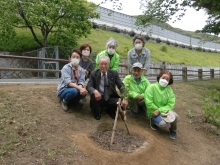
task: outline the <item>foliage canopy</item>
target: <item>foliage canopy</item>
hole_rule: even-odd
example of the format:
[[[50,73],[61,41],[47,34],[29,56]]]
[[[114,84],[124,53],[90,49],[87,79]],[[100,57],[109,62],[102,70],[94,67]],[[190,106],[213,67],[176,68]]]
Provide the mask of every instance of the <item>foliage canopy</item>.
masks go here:
[[[192,7],[196,10],[205,9],[208,15],[208,20],[206,20],[207,23],[200,32],[207,33],[212,33],[216,35],[220,34],[220,1],[218,0],[139,0],[140,5],[140,9],[143,11],[143,15],[141,15],[137,16],[137,25],[145,27],[150,25],[150,23],[164,23],[174,19],[174,23],[177,20],[181,20],[181,19],[185,14],[185,10],[186,12],[187,8]],[[113,8],[114,10],[117,6],[117,10],[124,6],[120,2],[119,4],[120,0],[103,0],[103,3],[104,2],[108,1],[113,2]]]
[[[35,41],[42,47],[46,47],[49,36],[54,45],[63,45],[64,42],[66,46],[72,46],[76,45],[76,39],[83,36],[87,36],[90,32],[92,25],[89,19],[98,18],[99,14],[95,12],[97,5],[86,0],[0,0],[0,39],[6,41],[16,35],[14,27],[22,28],[26,28],[30,30],[32,34]]]

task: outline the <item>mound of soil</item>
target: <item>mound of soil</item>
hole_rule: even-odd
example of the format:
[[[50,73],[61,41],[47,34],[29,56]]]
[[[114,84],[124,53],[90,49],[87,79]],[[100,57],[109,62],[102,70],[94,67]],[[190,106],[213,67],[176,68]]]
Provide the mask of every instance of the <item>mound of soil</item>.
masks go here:
[[[136,134],[128,134],[128,133],[125,129],[121,129],[121,128],[115,130],[114,138],[113,143],[114,144],[110,145],[112,134],[113,125],[109,123],[103,123],[99,125],[96,132],[91,134],[90,133],[90,138],[92,138],[98,145],[107,150],[116,151],[120,151],[126,153],[131,153],[137,151],[142,148],[147,146],[148,144],[144,138]]]

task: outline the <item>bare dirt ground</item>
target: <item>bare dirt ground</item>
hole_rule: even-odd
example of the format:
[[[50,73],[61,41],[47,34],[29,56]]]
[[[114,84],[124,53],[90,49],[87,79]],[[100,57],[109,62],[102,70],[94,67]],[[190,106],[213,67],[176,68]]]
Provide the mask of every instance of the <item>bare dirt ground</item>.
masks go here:
[[[176,96],[176,103],[175,110],[178,114],[180,118],[178,125],[177,139],[173,140],[169,138],[167,130],[160,130],[154,131],[149,128],[149,119],[141,116],[137,118],[132,118],[127,112],[127,122],[131,135],[128,135],[123,122],[119,117],[113,146],[110,146],[111,132],[114,121],[107,113],[103,112],[102,118],[98,121],[94,119],[89,106],[89,96],[82,109],[78,109],[73,105],[68,112],[64,112],[60,107],[59,101],[56,96],[56,85],[0,85],[0,165],[62,165],[122,165],[126,164],[133,165],[146,164],[161,165],[165,164],[182,165],[216,165],[220,164],[220,131],[217,127],[205,122],[205,116],[201,110],[202,104],[202,98],[208,91],[204,84],[199,86],[195,83],[176,83],[172,86]]]

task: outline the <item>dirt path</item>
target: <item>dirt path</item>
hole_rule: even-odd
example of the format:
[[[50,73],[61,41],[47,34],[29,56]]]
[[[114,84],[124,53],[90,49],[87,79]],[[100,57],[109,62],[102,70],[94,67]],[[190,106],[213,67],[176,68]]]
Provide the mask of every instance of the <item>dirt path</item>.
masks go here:
[[[89,135],[95,132],[101,123],[113,123],[114,121],[105,112],[100,121],[96,121],[93,117],[88,105],[88,99],[83,108],[79,110],[72,106],[69,112],[64,112],[60,107],[58,100],[55,95],[56,85],[0,85],[1,96],[0,105],[1,115],[0,119],[1,125],[1,131],[0,135],[1,145],[1,155],[0,164],[6,165],[11,164],[30,164],[63,165],[67,164],[82,165],[109,165],[128,164],[132,165],[147,164],[163,165],[167,164],[182,165],[218,165],[220,162],[220,138],[216,133],[219,129],[207,123],[203,122],[204,117],[200,109],[201,105],[200,96],[196,96],[196,92],[186,93],[183,94],[183,89],[190,91],[197,91],[193,87],[183,83],[172,86],[177,96],[177,104],[175,108],[180,117],[178,125],[178,130],[177,139],[173,140],[169,138],[167,130],[162,130],[154,131],[149,128],[149,119],[142,117],[135,119],[130,117],[128,112],[127,120],[130,131],[143,137],[146,141],[147,145],[138,151],[131,153],[125,153],[106,150],[96,143]],[[125,129],[120,118],[116,128]],[[192,115],[189,117],[189,110],[191,106]],[[11,149],[6,149],[10,145]]]

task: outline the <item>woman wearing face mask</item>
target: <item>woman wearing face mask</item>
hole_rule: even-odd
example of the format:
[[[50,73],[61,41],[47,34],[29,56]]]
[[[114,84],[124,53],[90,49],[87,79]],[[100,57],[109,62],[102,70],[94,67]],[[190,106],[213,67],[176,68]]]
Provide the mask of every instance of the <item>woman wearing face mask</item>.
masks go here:
[[[149,68],[150,64],[150,52],[147,48],[143,47],[145,46],[145,40],[143,36],[137,35],[135,37],[134,35],[133,42],[134,48],[132,48],[132,49],[128,51],[128,62],[129,72],[131,69],[133,64],[137,62],[140,62],[143,66],[142,74],[144,75]]]
[[[106,46],[106,50],[103,51],[99,53],[96,57],[96,65],[95,69],[98,69],[98,62],[100,57],[103,56],[108,56],[110,59],[110,68],[108,69],[117,70],[118,70],[119,66],[120,57],[119,56],[116,52],[116,47],[117,49],[118,45],[117,41],[112,38],[109,38],[107,41]]]
[[[157,82],[153,84],[150,85],[145,92],[144,97],[147,108],[147,112],[148,116],[150,119],[150,126],[153,130],[157,130],[158,127],[165,128],[169,127],[169,132],[170,138],[175,139],[176,139],[176,135],[177,127],[178,116],[173,110],[175,103],[175,96],[172,89],[169,85],[173,84],[173,78],[172,74],[168,71],[162,71],[157,77]]]
[[[91,54],[92,50],[91,46],[88,44],[83,44],[82,46],[81,44],[80,50],[82,54],[82,57],[79,63],[80,66],[84,69],[85,75],[85,79],[87,79],[88,78],[90,74],[93,69],[93,64],[92,60],[91,60],[87,57]]]
[[[79,103],[80,99],[84,98],[88,92],[87,91],[84,87],[85,79],[84,69],[79,66],[80,57],[82,56],[81,52],[77,50],[73,50],[70,54],[69,59],[70,59],[70,63],[66,64],[62,69],[61,71],[61,75],[60,82],[57,88],[57,94],[58,96],[61,100],[61,106],[64,111],[67,111],[68,109],[68,102],[69,104],[73,99],[78,107],[82,104]]]

